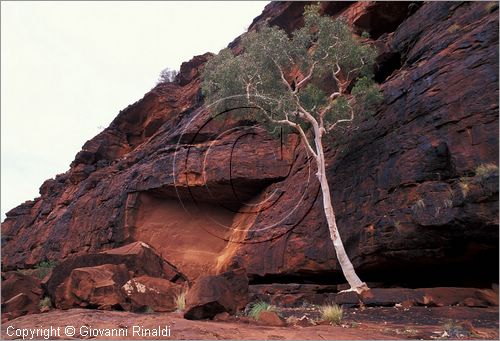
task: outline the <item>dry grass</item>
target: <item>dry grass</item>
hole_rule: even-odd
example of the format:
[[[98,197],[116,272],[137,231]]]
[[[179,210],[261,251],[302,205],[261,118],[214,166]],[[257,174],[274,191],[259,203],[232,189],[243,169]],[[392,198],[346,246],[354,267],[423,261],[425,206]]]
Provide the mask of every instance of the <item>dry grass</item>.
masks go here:
[[[475,176],[484,179],[492,175],[497,174],[498,174],[498,170],[499,170],[497,165],[493,163],[484,163],[486,164],[481,164],[475,168]]]
[[[51,309],[52,305],[50,297],[46,296],[44,298],[40,300],[39,304],[39,308],[41,309],[46,307]]]
[[[320,306],[320,311],[321,317],[323,320],[328,322],[331,324],[335,324],[340,325],[342,321],[343,317],[343,309],[337,305],[335,304],[332,305],[328,304],[330,305],[325,305],[321,307]]]
[[[180,294],[175,297],[175,302],[177,310],[178,311],[182,311],[185,309],[186,305],[186,296],[187,292],[186,291],[182,291]]]

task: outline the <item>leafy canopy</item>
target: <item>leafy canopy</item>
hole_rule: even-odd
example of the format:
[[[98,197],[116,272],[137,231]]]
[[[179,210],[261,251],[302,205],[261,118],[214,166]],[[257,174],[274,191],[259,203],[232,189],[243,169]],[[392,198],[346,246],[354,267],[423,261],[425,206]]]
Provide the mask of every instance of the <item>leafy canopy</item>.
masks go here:
[[[265,24],[258,27],[256,31],[249,32],[241,39],[242,52],[235,56],[230,49],[224,49],[205,65],[202,89],[206,101],[214,114],[230,109],[252,106],[258,110],[240,109],[232,112],[244,114],[247,119],[253,119],[262,123],[268,123],[269,128],[277,123],[282,123],[291,127],[296,124],[306,131],[313,123],[311,116],[325,132],[333,131],[336,127],[353,122],[355,114],[367,113],[371,105],[381,99],[380,93],[372,79],[373,67],[376,51],[371,45],[359,42],[350,30],[346,22],[340,18],[334,19],[319,14],[319,5],[306,7],[304,15],[304,26],[293,33],[291,37],[282,29]]]

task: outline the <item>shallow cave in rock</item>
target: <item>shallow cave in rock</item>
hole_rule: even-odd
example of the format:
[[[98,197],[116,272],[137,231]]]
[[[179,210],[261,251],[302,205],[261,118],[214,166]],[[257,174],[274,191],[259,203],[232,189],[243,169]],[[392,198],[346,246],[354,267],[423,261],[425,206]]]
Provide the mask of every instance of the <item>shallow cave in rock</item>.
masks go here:
[[[391,52],[389,53],[384,53],[380,55],[377,59],[377,63],[375,69],[374,75],[374,79],[378,84],[382,83],[393,74],[396,70],[400,69],[402,65],[401,60],[401,56],[399,52]]]
[[[378,39],[381,35],[395,31],[400,24],[408,17],[415,12],[416,9],[421,6],[421,2],[406,2],[397,1],[393,2],[376,2],[371,6],[353,22],[359,34],[364,31],[368,32],[372,39]]]
[[[498,283],[499,271],[498,248],[492,248],[473,257],[467,257],[466,260],[444,261],[412,262],[380,261],[372,267],[358,267],[357,272],[361,279],[366,282],[372,287],[397,287],[414,288],[437,287],[464,287],[491,288],[492,283]],[[308,272],[289,274],[270,274],[262,276],[254,275],[249,276],[251,285],[280,283],[285,284],[295,283],[324,285],[339,284],[345,284],[346,280],[340,271],[319,271],[315,273]]]

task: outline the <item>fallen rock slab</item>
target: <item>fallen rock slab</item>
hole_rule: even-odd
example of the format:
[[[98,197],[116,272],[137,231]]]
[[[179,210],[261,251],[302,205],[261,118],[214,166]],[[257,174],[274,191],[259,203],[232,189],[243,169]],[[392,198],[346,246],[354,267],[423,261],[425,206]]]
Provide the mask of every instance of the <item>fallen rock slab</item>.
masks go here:
[[[9,320],[23,315],[37,313],[40,311],[39,306],[40,299],[42,298],[43,292],[40,280],[36,277],[30,276],[17,272],[11,272],[5,275],[5,279],[2,283],[1,289],[2,299],[2,320]]]
[[[258,319],[259,323],[264,325],[269,326],[279,327],[286,326],[286,322],[274,311],[263,311],[259,314]]]
[[[233,315],[236,311],[237,304],[230,284],[228,280],[221,276],[206,276],[197,280],[189,290],[186,297],[186,310],[184,314],[184,318],[192,320],[211,319],[220,313],[226,312]]]
[[[157,312],[169,312],[177,310],[176,299],[181,293],[183,289],[182,285],[174,283],[164,279],[145,276],[140,277],[132,278],[121,287],[121,291],[131,304],[124,309],[135,311],[143,311],[148,308],[149,308]]]
[[[234,270],[225,272],[218,275],[229,281],[236,305],[236,310],[240,310],[245,308],[249,301],[249,282],[245,268],[239,268]]]
[[[186,278],[171,264],[166,261],[159,255],[148,245],[142,242],[135,242],[121,247],[94,254],[83,255],[70,258],[62,262],[54,268],[50,276],[44,282],[48,293],[53,301],[56,299],[56,290],[59,285],[68,278],[73,270],[77,268],[92,267],[108,264],[124,264],[128,270],[132,272],[130,277],[143,276],[143,275],[161,278],[175,282],[183,282]]]
[[[75,307],[92,308],[107,310],[122,308],[125,303],[125,297],[121,291],[122,286],[130,279],[128,268],[123,264],[116,265],[112,264],[106,264],[100,266],[80,268],[73,269],[69,277],[61,284],[57,287],[56,291],[55,304],[57,308],[63,309],[67,309]]]

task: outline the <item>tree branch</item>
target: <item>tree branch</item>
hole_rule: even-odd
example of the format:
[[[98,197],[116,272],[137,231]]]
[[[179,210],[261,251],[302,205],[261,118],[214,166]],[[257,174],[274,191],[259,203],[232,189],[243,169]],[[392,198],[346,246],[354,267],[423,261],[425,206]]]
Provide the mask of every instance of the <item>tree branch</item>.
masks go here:
[[[338,120],[334,123],[328,127],[327,131],[329,132],[334,129],[337,125],[337,124],[345,122],[352,122],[354,119],[355,113],[354,115],[354,110],[350,104],[348,106],[350,110],[351,114],[350,118],[346,119],[340,119]]]
[[[309,71],[308,75],[297,84],[294,91],[292,92],[297,93],[300,87],[306,82],[311,79],[313,73],[316,65],[318,62],[319,61],[315,61],[310,68]]]
[[[318,157],[318,156],[309,143],[307,137],[305,133],[300,125],[287,119],[283,120],[273,120],[272,118],[272,122],[280,124],[286,124],[292,127],[298,131],[308,151],[316,158]]]

